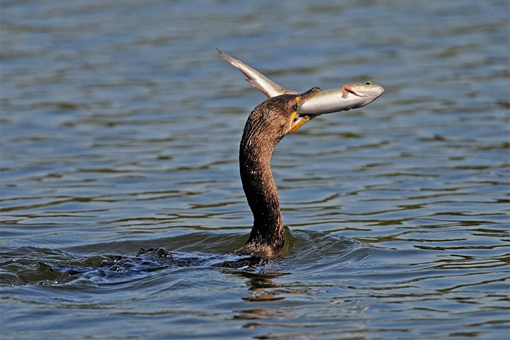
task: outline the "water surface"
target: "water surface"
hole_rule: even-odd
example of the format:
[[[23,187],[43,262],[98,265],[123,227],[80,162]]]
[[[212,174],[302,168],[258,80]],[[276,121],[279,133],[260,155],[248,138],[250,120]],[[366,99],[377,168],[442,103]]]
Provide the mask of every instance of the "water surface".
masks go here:
[[[345,1],[341,3],[296,1],[241,3],[230,1],[152,1],[3,1],[1,7],[1,244],[1,339],[80,339],[84,338],[179,339],[271,338],[286,339],[366,339],[449,338],[501,339],[509,336],[509,217],[509,18],[507,1]],[[255,270],[224,270],[205,265],[186,267],[169,266],[158,271],[75,277],[48,271],[39,262],[92,266],[112,255],[133,256],[140,247],[164,247],[181,256],[224,257],[245,242],[252,222],[238,176],[237,155],[242,128],[250,110],[265,98],[244,81],[241,74],[218,57],[215,46],[244,60],[287,88],[303,92],[316,85],[325,89],[370,80],[387,88],[385,95],[365,108],[322,116],[280,142],[272,161],[288,235],[283,257]]]

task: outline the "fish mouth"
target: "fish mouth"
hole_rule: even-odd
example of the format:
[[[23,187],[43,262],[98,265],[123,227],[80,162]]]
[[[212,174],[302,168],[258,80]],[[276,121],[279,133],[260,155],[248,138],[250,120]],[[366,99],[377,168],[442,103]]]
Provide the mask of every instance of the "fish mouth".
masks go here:
[[[363,97],[357,93],[357,92],[352,89],[351,84],[347,84],[347,85],[342,86],[342,90],[344,91],[344,95],[345,95],[345,91],[346,92],[350,93],[358,97]]]

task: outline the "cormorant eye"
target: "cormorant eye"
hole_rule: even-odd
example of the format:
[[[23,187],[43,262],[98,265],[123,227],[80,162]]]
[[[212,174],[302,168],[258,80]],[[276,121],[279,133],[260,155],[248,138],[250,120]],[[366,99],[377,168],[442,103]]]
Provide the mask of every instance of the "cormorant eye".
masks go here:
[[[369,81],[365,82],[365,85],[371,85],[373,84]]]
[[[299,104],[297,103],[295,103],[293,109],[295,111],[297,111],[299,107]]]

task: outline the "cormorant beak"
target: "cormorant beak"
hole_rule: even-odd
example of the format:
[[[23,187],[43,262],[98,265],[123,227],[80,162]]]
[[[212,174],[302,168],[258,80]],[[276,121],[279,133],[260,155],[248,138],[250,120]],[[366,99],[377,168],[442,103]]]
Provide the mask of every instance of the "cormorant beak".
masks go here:
[[[306,101],[314,96],[318,93],[322,91],[319,87],[313,87],[313,88],[301,94],[299,100],[298,98],[299,106],[302,106]]]
[[[298,116],[298,112],[299,108],[292,113],[291,123],[291,127],[289,133],[292,133],[296,131],[303,125],[312,119],[316,117],[316,115],[310,115]],[[319,87],[315,87],[297,96],[298,107],[301,107],[307,100],[311,98],[318,93],[322,91]]]

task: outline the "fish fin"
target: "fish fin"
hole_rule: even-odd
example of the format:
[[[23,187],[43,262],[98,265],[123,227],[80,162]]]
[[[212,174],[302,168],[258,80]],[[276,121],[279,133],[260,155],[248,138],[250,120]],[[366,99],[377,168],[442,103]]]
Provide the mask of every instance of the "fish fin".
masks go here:
[[[244,63],[237,58],[229,55],[223,52],[216,48],[216,49],[220,55],[220,57],[235,67],[246,76],[246,80],[256,88],[265,94],[269,98],[280,95],[284,94],[295,93],[291,91],[286,89],[275,83],[261,73]]]

